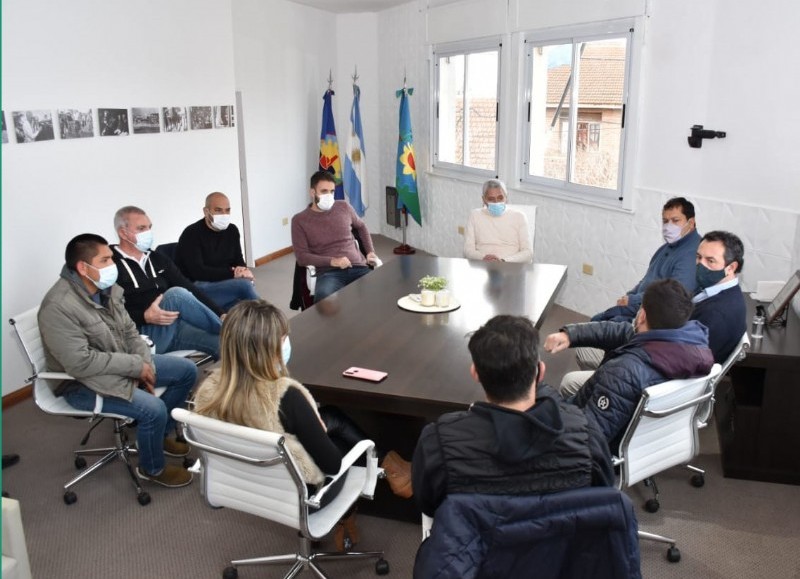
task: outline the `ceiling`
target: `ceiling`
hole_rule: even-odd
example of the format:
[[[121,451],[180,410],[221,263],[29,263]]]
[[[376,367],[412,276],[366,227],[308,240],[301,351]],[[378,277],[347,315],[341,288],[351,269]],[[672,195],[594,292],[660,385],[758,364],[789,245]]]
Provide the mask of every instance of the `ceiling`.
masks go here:
[[[407,3],[412,0],[290,0],[296,3],[305,5],[331,12],[340,13],[375,12]]]

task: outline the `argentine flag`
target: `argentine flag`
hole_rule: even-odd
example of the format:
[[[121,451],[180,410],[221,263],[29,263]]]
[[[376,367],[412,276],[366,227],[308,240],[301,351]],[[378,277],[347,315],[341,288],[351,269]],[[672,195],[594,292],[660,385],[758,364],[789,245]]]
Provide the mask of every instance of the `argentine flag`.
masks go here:
[[[343,179],[345,192],[351,205],[359,216],[363,217],[368,206],[368,199],[366,181],[366,158],[359,103],[360,99],[360,88],[354,83],[353,88],[354,94],[350,117],[351,127],[347,147]]]

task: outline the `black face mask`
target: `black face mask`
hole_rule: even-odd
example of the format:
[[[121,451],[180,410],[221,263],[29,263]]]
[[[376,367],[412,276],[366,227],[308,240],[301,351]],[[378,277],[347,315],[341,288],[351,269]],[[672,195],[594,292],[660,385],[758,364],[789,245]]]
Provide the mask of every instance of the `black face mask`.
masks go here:
[[[696,269],[696,281],[699,290],[703,290],[716,284],[726,277],[725,269],[719,270],[711,270],[698,262]]]

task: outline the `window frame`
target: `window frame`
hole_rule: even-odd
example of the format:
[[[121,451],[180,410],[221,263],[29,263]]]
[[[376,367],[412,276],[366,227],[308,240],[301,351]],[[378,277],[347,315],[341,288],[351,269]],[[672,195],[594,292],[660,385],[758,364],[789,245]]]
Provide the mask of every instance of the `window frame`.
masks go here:
[[[627,195],[627,184],[632,182],[635,154],[636,96],[639,80],[637,71],[641,24],[634,18],[562,27],[538,31],[529,31],[522,34],[520,90],[519,94],[520,110],[520,124],[526,127],[521,131],[518,164],[520,186],[524,189],[540,192],[560,198],[570,198],[595,204],[630,207],[632,195]],[[533,70],[531,52],[539,45],[572,44],[572,66],[574,71],[578,43],[607,40],[623,37],[627,39],[624,82],[622,96],[622,113],[616,190],[571,182],[566,170],[563,179],[530,175],[529,171],[532,130],[531,118]],[[576,150],[579,106],[571,106],[568,121],[570,132],[566,137],[568,168],[574,161]],[[569,101],[577,103],[578,83],[572,83]]]
[[[431,168],[435,172],[473,178],[496,178],[499,174],[501,139],[501,105],[502,99],[501,88],[502,84],[501,80],[503,63],[503,42],[501,37],[491,37],[481,39],[438,44],[431,46],[431,58],[432,62],[431,71],[432,76],[431,83],[434,89],[432,93],[431,122],[432,155]],[[496,107],[494,168],[490,170],[467,166],[463,163],[455,163],[439,160],[439,130],[440,86],[439,59],[454,56],[462,56],[466,57],[471,54],[488,52],[497,51]],[[465,139],[468,133],[463,130],[461,139]],[[468,78],[465,74],[464,85],[468,83]],[[467,125],[465,113],[464,125]]]

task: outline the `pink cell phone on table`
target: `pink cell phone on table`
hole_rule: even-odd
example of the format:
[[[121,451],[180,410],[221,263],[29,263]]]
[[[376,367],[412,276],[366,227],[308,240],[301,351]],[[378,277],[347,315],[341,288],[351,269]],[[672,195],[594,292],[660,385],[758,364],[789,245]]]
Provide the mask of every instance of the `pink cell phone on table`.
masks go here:
[[[389,373],[380,371],[356,367],[350,367],[344,371],[342,375],[345,377],[377,383],[385,379]]]

